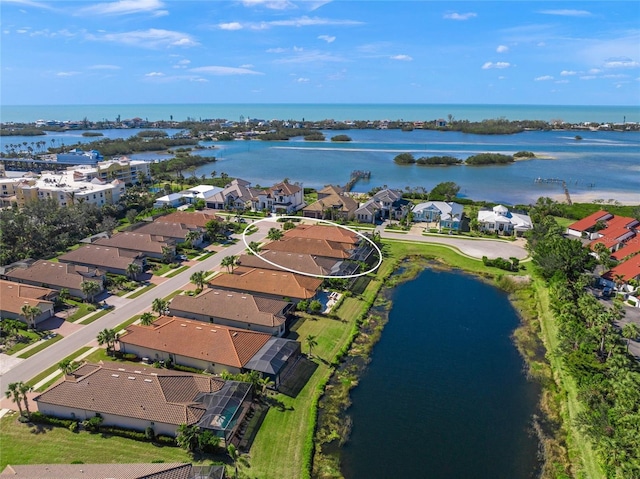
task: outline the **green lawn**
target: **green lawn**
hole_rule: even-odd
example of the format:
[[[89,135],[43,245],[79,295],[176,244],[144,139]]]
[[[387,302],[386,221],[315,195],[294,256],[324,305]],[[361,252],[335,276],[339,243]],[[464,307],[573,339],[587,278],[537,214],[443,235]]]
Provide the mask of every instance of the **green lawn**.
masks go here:
[[[77,307],[76,312],[69,316],[66,320],[70,322],[74,322],[87,315],[92,311],[89,310],[92,305],[88,303],[72,300],[67,300],[66,303],[72,307]]]
[[[185,266],[187,265],[180,267],[168,274],[164,277],[171,278],[188,269],[189,269],[189,266]]]
[[[126,298],[133,299],[145,293],[156,286],[155,284],[150,284],[146,286],[131,294],[127,296],[128,297]]]
[[[24,338],[24,342],[20,342],[15,344],[10,348],[5,351],[4,350],[4,354],[11,355],[16,353],[28,346],[40,340],[43,334],[35,331],[23,329],[18,332]]]
[[[86,325],[91,323],[95,321],[101,317],[107,314],[112,310],[108,309],[103,309],[98,312],[92,315],[79,323],[79,324]]]
[[[18,356],[21,359],[26,359],[36,354],[52,344],[64,338],[59,334],[54,337],[50,339],[42,341],[36,346],[23,353]]]
[[[59,369],[57,364],[50,367],[36,376],[27,381],[27,384],[32,387],[39,382],[55,372]],[[90,349],[90,347],[86,346],[81,348],[65,358],[65,359],[72,360],[79,356]],[[44,391],[48,385],[46,385],[38,389],[38,391]]]
[[[70,463],[79,460],[85,463],[142,463],[157,460],[165,462],[192,462],[192,458],[182,449],[175,447],[163,447],[119,437],[104,437],[99,434],[91,434],[87,432],[73,433],[66,428],[58,427],[28,425],[17,422],[17,414],[4,416],[0,421],[0,434],[2,449],[0,456],[0,471],[10,464]]]

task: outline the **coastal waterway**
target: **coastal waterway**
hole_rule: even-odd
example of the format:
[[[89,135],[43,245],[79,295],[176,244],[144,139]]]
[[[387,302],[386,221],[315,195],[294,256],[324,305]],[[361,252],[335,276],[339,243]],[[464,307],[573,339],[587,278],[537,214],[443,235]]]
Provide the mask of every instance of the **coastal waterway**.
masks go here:
[[[539,471],[538,440],[532,433],[532,421],[539,395],[539,387],[525,378],[524,364],[510,337],[519,320],[505,293],[473,277],[459,272],[427,270],[414,279],[399,286],[392,292],[392,309],[380,340],[374,347],[370,363],[351,394],[352,405],[347,412],[353,421],[351,434],[341,453],[342,471],[346,479],[379,479],[403,477],[439,479],[503,477],[513,479],[532,479]]]

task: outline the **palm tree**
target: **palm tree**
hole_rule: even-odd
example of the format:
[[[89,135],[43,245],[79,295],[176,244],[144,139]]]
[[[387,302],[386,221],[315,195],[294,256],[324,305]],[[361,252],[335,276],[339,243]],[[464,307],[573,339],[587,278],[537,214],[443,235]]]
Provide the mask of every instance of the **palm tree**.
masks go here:
[[[269,229],[267,236],[267,238],[273,241],[280,240],[283,236],[284,234],[280,229],[273,227]]]
[[[157,316],[162,316],[167,309],[168,307],[168,301],[165,300],[161,298],[155,298],[152,303],[152,311],[153,311],[159,315]]]
[[[23,382],[18,382],[14,383],[10,383],[6,392],[5,391],[5,396],[13,401],[18,407],[19,413],[21,417],[23,413],[21,404],[22,398],[20,390],[20,385]]]
[[[198,271],[196,272],[195,272],[191,275],[190,280],[193,284],[195,284],[198,290],[202,290],[206,279],[206,272],[202,271]]]
[[[312,355],[312,349],[318,345],[317,341],[316,340],[316,336],[314,335],[309,334],[306,338],[305,340],[307,345],[309,349],[309,357],[313,356]]]
[[[230,444],[227,448],[228,453],[230,457],[234,464],[235,472],[235,479],[237,479],[238,475],[238,468],[237,463],[239,456],[239,454],[236,448],[233,444]]]
[[[138,274],[142,272],[142,268],[139,263],[133,262],[127,266],[126,270],[127,276],[129,276],[131,279],[136,280]]]
[[[28,304],[24,304],[21,309],[21,313],[25,320],[29,328],[35,329],[35,320],[42,312],[38,307],[32,306]]]
[[[248,247],[247,251],[249,255],[254,255],[255,253],[259,253],[261,249],[261,243],[255,241],[251,241],[248,246]]]
[[[176,442],[181,448],[185,449],[189,452],[193,452],[197,448],[199,441],[200,428],[196,425],[188,425],[185,423],[179,425],[178,430],[177,428]]]
[[[191,248],[193,248],[195,242],[200,239],[201,235],[200,231],[196,230],[191,230],[186,234],[185,239],[185,243]]]
[[[81,289],[86,298],[88,302],[93,303],[94,298],[97,293],[100,292],[100,284],[95,281],[83,281],[81,284]]]
[[[71,374],[78,367],[78,363],[69,359],[65,359],[58,363],[58,368],[66,375]]]
[[[232,273],[234,268],[237,264],[237,257],[232,255],[231,256],[227,256],[222,259],[221,261],[221,265],[227,268],[227,272]]]
[[[140,320],[140,324],[144,326],[150,326],[153,322],[155,318],[154,318],[153,314],[149,312],[146,312],[141,315]]]
[[[629,353],[629,345],[631,340],[637,340],[640,335],[640,328],[637,324],[633,323],[627,323],[622,329],[622,335],[627,341],[627,353]]]
[[[61,288],[58,295],[58,299],[63,303],[66,303],[67,300],[70,299],[70,294],[68,289],[66,288]]]
[[[106,345],[107,354],[109,355],[115,348],[115,344],[119,339],[119,335],[112,329],[105,329],[98,334],[97,339],[99,345]]]
[[[594,251],[597,255],[598,261],[605,271],[605,272],[610,269],[611,263],[611,251],[602,243],[597,243],[594,247]]]

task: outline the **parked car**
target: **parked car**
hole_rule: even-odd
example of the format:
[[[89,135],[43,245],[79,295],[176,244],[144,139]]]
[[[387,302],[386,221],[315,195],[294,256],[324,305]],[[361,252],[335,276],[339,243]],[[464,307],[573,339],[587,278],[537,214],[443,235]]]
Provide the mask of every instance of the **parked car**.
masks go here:
[[[181,261],[185,261],[189,259],[188,258],[186,255],[182,254],[179,255],[178,254],[176,258]]]
[[[612,295],[613,291],[611,287],[604,287],[602,291],[602,297],[607,298],[608,298]]]

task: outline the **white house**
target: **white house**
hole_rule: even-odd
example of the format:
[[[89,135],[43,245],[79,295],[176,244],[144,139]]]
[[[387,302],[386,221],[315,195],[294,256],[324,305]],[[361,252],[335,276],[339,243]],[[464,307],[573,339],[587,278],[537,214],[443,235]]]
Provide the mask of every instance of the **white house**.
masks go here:
[[[252,209],[255,211],[267,210],[275,214],[291,214],[305,206],[303,195],[303,188],[297,184],[291,184],[287,182],[281,182],[265,190],[259,192],[256,197],[252,200]]]
[[[504,205],[498,205],[489,210],[482,210],[478,212],[478,221],[480,230],[486,232],[497,233],[507,235],[514,234],[521,236],[525,231],[530,230],[533,226],[531,218],[527,215],[522,213],[516,213],[510,212]]]

